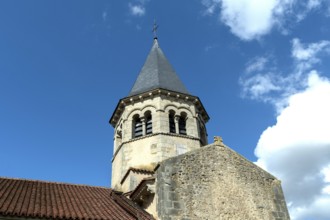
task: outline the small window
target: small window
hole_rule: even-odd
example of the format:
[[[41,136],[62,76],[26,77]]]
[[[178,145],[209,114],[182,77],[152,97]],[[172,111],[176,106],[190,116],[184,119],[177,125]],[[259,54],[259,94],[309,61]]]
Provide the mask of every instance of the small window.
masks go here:
[[[133,133],[134,135],[133,136],[134,138],[139,137],[143,135],[143,134],[142,130],[143,132],[142,123],[140,118],[137,114],[135,117],[134,115],[133,122],[134,128]]]
[[[185,134],[187,134],[186,131],[186,124],[187,114],[183,112],[184,113],[181,113],[179,120],[179,134],[187,135]]]
[[[169,127],[170,133],[176,133],[175,120],[175,112],[171,110],[169,113]]]
[[[148,136],[148,134],[152,134],[152,119],[151,112],[149,111],[145,114],[146,124],[146,132],[145,132]]]

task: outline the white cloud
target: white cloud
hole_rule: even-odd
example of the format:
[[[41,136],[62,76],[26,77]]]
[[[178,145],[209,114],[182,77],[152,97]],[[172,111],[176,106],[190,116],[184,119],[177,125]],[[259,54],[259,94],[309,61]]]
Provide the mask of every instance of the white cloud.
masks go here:
[[[315,8],[317,8],[321,6],[322,0],[309,0],[307,4],[307,9],[311,10]]]
[[[222,0],[202,0],[202,4],[206,7],[206,9],[205,13],[210,15],[214,14],[216,10],[220,9],[221,4],[220,6]]]
[[[267,65],[268,59],[267,57],[257,57],[253,59],[249,62],[248,63],[246,67],[246,72],[249,73],[257,71],[261,71],[264,70],[266,63]]]
[[[223,0],[221,10],[221,21],[230,27],[232,33],[244,40],[250,40],[261,36],[269,32],[276,21],[273,17],[273,11],[276,6],[276,0],[266,0],[268,1],[260,0],[243,0],[237,1],[227,0]]]
[[[329,206],[330,202],[330,199],[326,197],[325,199],[321,197],[307,207],[303,208],[298,208],[291,211],[291,216],[292,220],[329,220],[330,214]]]
[[[327,2],[327,0],[303,0],[301,1],[295,0],[236,0],[202,0],[201,2],[205,8],[205,14],[212,15],[219,13],[219,17],[222,22],[229,27],[232,33],[243,40],[250,40],[257,39],[269,33],[275,27],[279,29],[284,33],[286,33],[285,27],[287,22],[293,20],[294,22],[298,22],[305,18],[308,13],[315,8],[319,8],[322,4]]]
[[[320,55],[330,53],[330,41],[322,41],[305,45],[301,43],[299,39],[292,39],[292,50],[291,54],[294,61],[294,65],[292,73],[284,75],[280,72],[269,62],[270,58],[266,57],[258,57],[249,61],[245,69],[245,72],[240,79],[239,82],[242,88],[242,96],[256,100],[273,104],[276,108],[277,112],[281,112],[282,110],[288,102],[288,97],[307,87],[307,75],[313,68],[317,64],[321,63]]]
[[[296,14],[297,20],[298,22],[304,19],[310,11],[317,9],[321,7],[322,3],[327,3],[327,0],[309,0],[306,2],[305,0],[303,3],[304,5],[300,11]],[[326,12],[325,13],[326,15]]]
[[[292,220],[308,220],[312,219],[323,220],[330,219],[330,100],[330,80],[323,76],[315,69],[321,62],[320,54],[329,53],[330,41],[321,41],[304,45],[299,39],[293,39],[291,55],[293,60],[292,72],[288,74],[279,73],[275,67],[268,67],[269,61],[268,57],[254,59],[247,64],[245,72],[240,81],[244,95],[249,98],[270,103],[277,109],[277,119],[275,124],[267,128],[260,136],[255,152],[258,159],[257,164],[264,168],[282,180],[283,187]]]
[[[133,0],[128,3],[130,14],[134,16],[144,16],[146,12],[146,4],[151,0]],[[132,3],[133,2],[135,3]]]
[[[129,6],[128,4],[130,11],[130,13],[135,16],[142,16],[144,15],[146,11],[144,5],[142,4],[135,4],[135,5],[131,3],[129,3]]]
[[[256,148],[255,153],[258,158],[258,163],[276,176],[281,179],[287,202],[292,205],[289,207],[292,219],[298,220],[313,219],[323,220],[330,218],[330,196],[326,191],[328,184],[324,171],[330,164],[330,101],[330,82],[325,78],[320,77],[314,70],[308,75],[308,85],[305,90],[291,96],[288,101],[288,106],[284,108],[277,118],[276,124],[266,129],[262,134]]]
[[[272,28],[276,23],[280,22],[280,18],[284,13],[292,0],[238,0],[234,1],[230,0],[203,0],[202,3],[205,6],[207,14],[214,14],[217,8],[220,12],[220,20],[230,28],[231,32],[240,38],[244,40],[248,40],[257,39],[266,34],[269,33]]]
[[[295,38],[292,42],[293,44],[292,57],[299,61],[304,61],[311,60],[315,62],[317,62],[320,60],[315,56],[319,53],[323,51],[325,51],[329,52],[330,46],[330,41],[321,41],[317,43],[312,43],[306,46],[301,43],[299,39]]]
[[[292,54],[291,52],[292,57],[295,61],[296,65],[295,70],[297,77],[295,77],[299,80],[303,73],[310,70],[317,64],[321,62],[321,60],[319,56],[323,54],[329,54],[330,52],[330,41],[324,41],[324,40],[316,43],[312,43],[307,45],[302,44],[299,39],[296,38],[292,40]]]
[[[324,177],[325,182],[330,183],[330,164],[329,166],[324,168],[322,171],[322,174],[323,172],[325,179]]]
[[[243,79],[240,80],[240,84],[243,85],[243,94],[248,97],[252,99],[259,100],[261,96],[263,101],[268,101],[266,94],[277,91],[281,90],[281,87],[275,84],[276,80],[275,81],[276,75],[271,73],[267,73],[265,74],[257,74],[251,77],[247,78],[243,80]]]

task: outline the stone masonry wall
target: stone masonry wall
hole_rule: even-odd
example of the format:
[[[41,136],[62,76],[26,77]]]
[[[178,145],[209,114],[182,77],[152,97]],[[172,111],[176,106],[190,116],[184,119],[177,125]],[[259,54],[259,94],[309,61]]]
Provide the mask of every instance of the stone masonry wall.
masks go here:
[[[194,101],[192,98],[177,96],[173,97],[168,95],[160,95],[159,93],[146,97],[140,98],[126,103],[122,114],[116,126],[114,133],[114,154],[112,164],[112,188],[119,190],[124,190],[120,185],[121,179],[130,167],[142,169],[152,169],[160,162],[166,159],[201,147],[202,139],[200,136],[200,126],[199,113]],[[135,138],[133,134],[134,124],[134,117],[138,115],[139,117],[143,118],[146,112],[150,112],[152,117],[152,134],[145,135]],[[186,135],[179,134],[178,128],[175,133],[170,133],[169,116],[169,111],[174,111],[177,116],[184,112],[187,116],[186,125]]]
[[[290,219],[281,187],[280,181],[268,173],[225,146],[213,144],[176,157],[168,159],[162,162],[156,173],[157,210],[159,218],[163,220],[172,220],[176,219],[189,220],[252,220],[288,220]]]
[[[156,165],[160,162],[166,159],[195,149],[200,148],[200,144],[199,140],[193,139],[186,136],[180,135],[153,134],[135,139],[130,142],[124,144],[121,148],[113,162],[112,177],[112,188],[125,192],[126,189],[125,186],[121,186],[120,182],[127,171],[131,167],[139,169],[153,170]]]

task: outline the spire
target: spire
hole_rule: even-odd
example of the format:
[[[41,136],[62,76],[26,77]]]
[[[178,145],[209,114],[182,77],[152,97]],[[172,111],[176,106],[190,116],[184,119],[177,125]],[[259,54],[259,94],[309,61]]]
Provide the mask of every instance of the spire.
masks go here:
[[[167,59],[159,46],[158,41],[156,36],[154,39],[153,45],[146,60],[144,65],[141,70],[136,81],[135,82],[129,94],[129,96],[135,95],[155,89],[160,88],[180,93],[189,94],[189,93],[177,75]]]

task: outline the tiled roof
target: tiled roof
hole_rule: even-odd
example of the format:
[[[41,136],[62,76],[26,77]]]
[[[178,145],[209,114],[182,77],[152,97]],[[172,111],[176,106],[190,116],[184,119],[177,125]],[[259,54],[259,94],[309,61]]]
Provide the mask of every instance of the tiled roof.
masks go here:
[[[159,46],[157,38],[155,38],[151,49],[143,67],[142,68],[129,94],[129,96],[135,95],[156,89],[164,89],[185,94],[189,94],[189,93],[183,84],[167,59]]]
[[[97,187],[82,185],[78,185],[30,180],[4,178],[0,178],[0,217],[15,217],[32,218],[55,219],[65,219],[114,220],[153,219],[151,215],[141,209],[129,200],[123,196],[118,194],[109,188]]]

